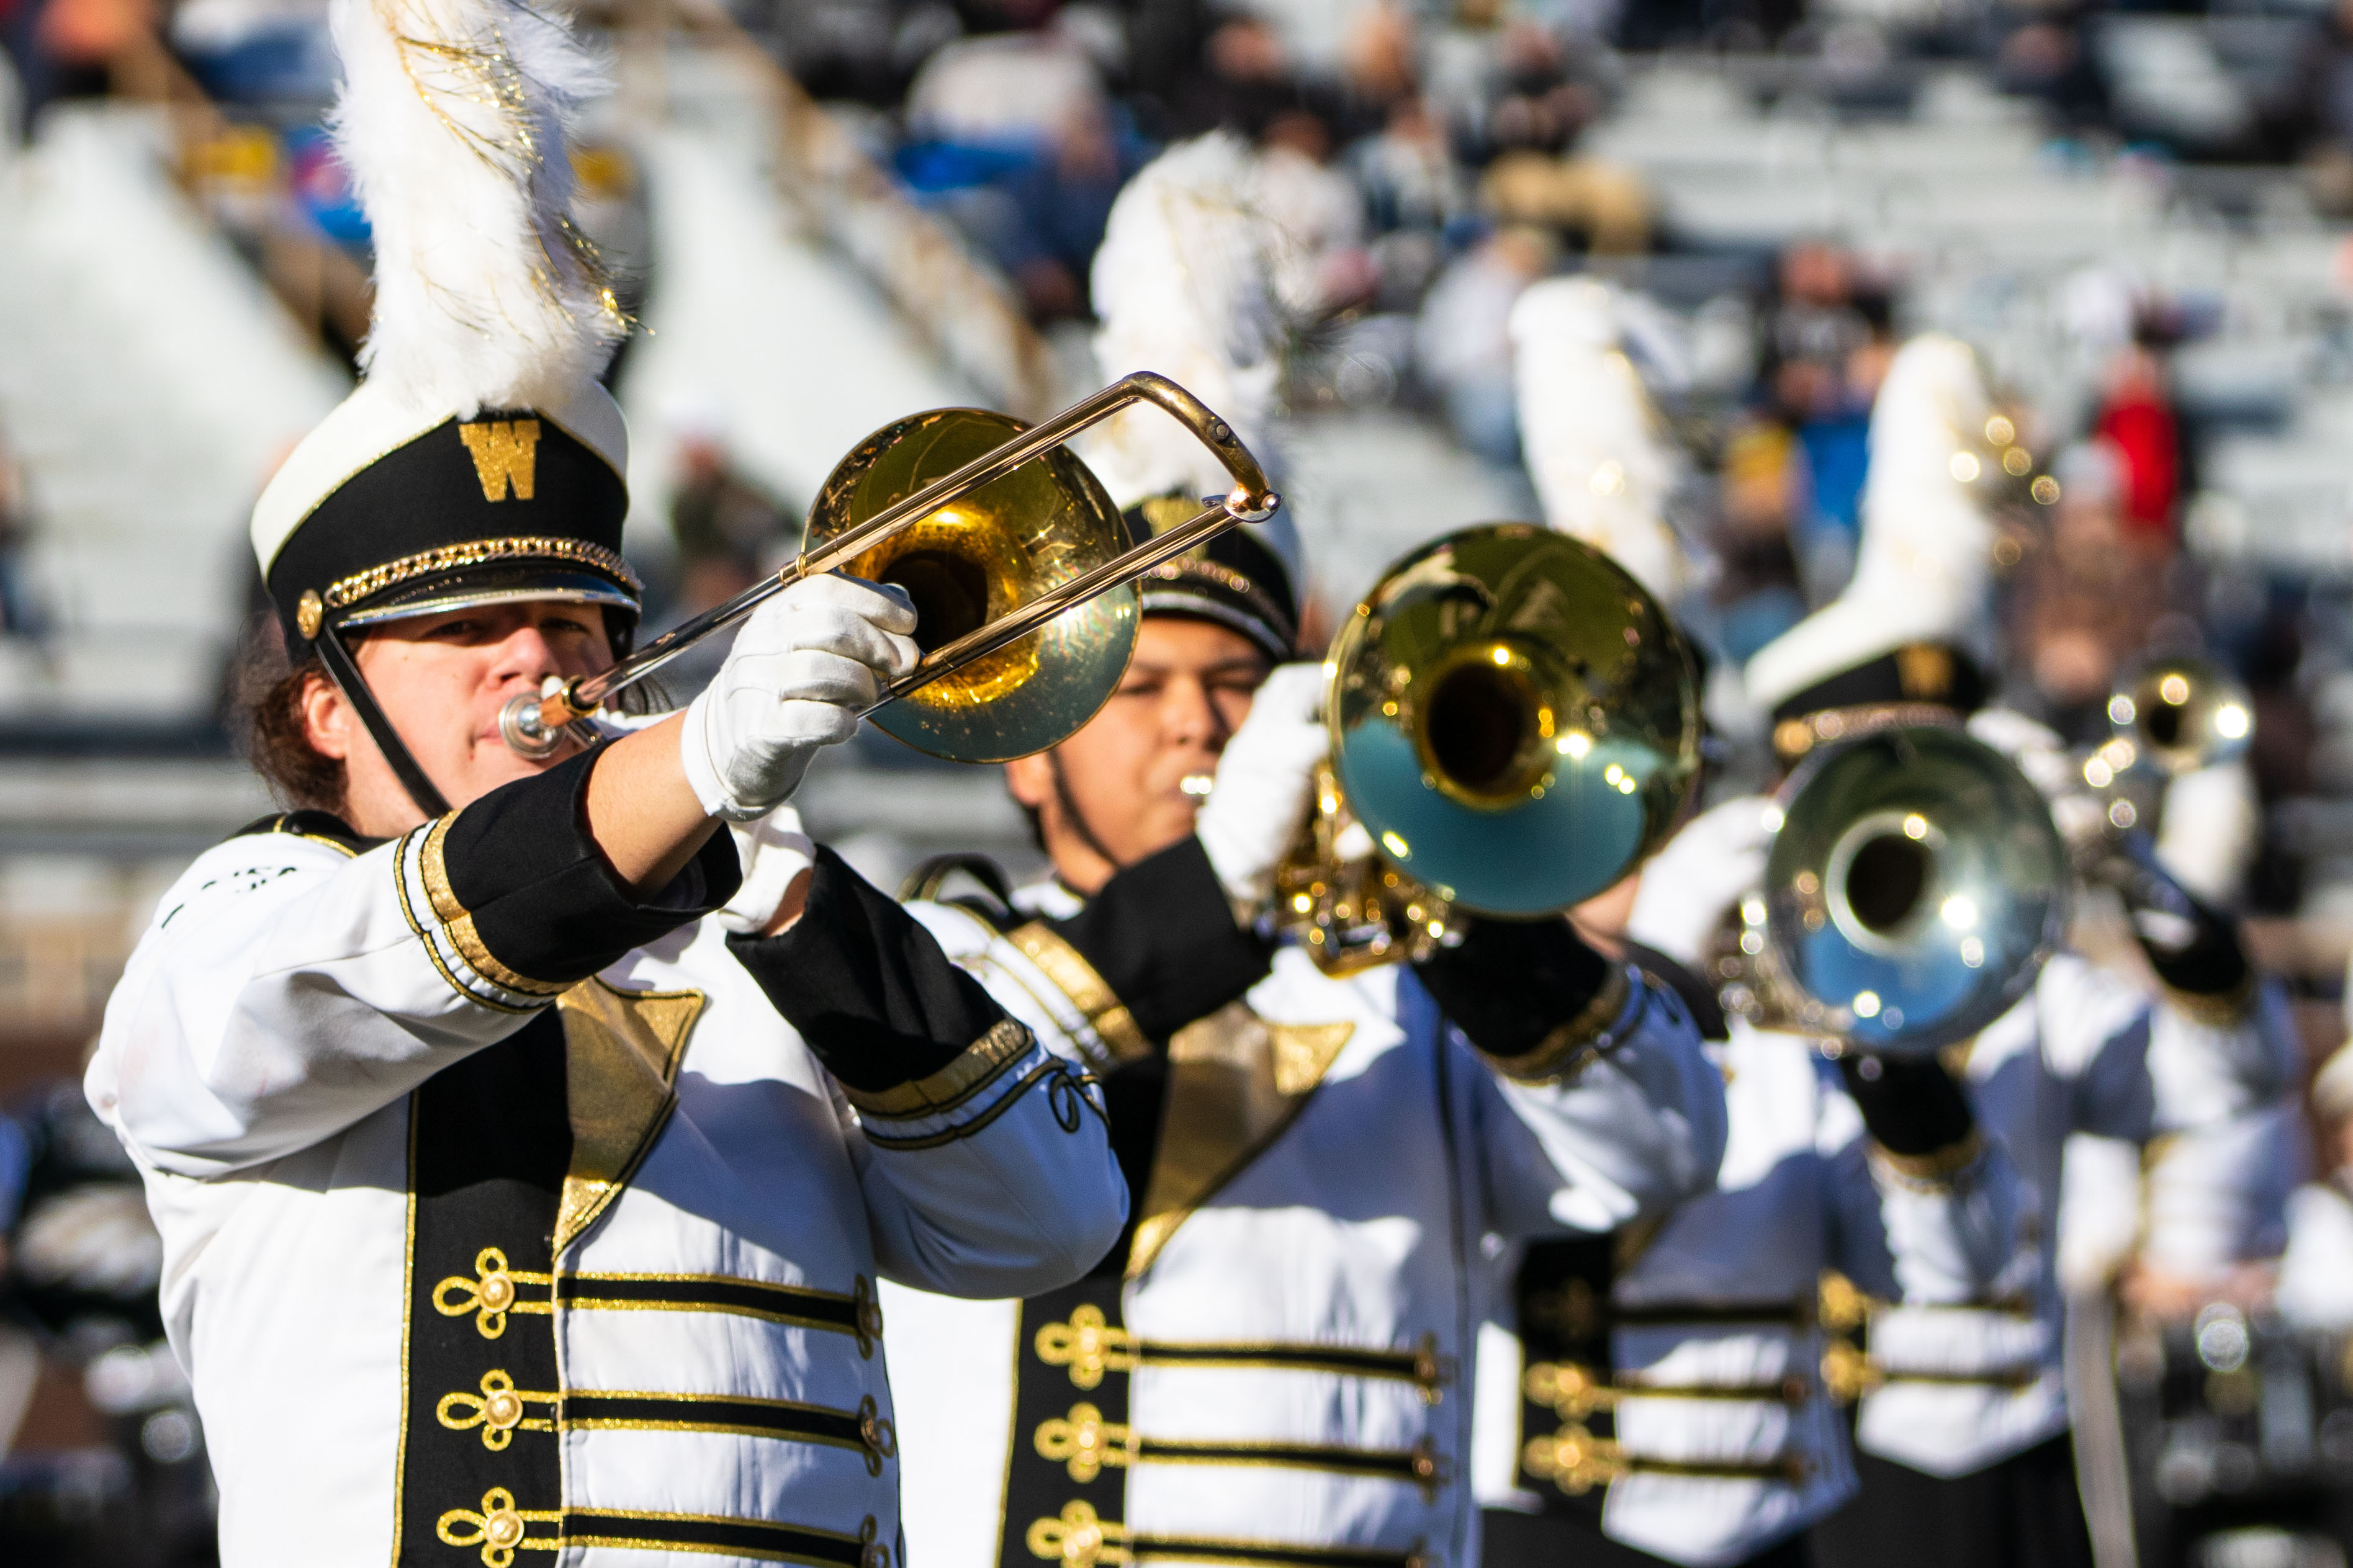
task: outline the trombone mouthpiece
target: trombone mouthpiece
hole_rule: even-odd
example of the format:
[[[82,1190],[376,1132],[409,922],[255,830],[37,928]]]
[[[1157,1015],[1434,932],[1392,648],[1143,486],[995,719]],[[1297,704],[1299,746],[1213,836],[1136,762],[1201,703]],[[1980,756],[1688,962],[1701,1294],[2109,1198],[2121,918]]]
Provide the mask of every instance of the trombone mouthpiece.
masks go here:
[[[1183,794],[1198,800],[1206,798],[1210,793],[1214,784],[1214,776],[1207,774],[1186,775],[1180,782],[1179,787]]]
[[[518,755],[535,760],[551,756],[562,742],[565,726],[580,716],[568,700],[568,687],[559,678],[552,677],[541,694],[522,693],[511,700],[500,711],[500,732],[504,742]]]

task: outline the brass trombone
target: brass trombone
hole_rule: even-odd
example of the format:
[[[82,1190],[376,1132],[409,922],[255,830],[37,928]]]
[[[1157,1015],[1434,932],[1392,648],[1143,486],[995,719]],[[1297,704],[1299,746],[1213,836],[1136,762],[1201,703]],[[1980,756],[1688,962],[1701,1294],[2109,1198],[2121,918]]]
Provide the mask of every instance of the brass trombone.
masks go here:
[[[1276,875],[1274,918],[1331,973],[1420,956],[1444,938],[1455,911],[1525,920],[1560,912],[1616,883],[1667,837],[1698,777],[1700,723],[1695,661],[1665,614],[1632,577],[1583,541],[1531,524],[1490,524],[1462,530],[1424,545],[1392,565],[1344,626],[1326,661],[1332,750],[1307,830]]]
[[[554,753],[570,726],[794,583],[834,569],[905,587],[916,604],[921,661],[866,710],[882,729],[918,749],[961,762],[997,762],[1054,745],[1094,713],[1116,685],[1133,648],[1138,613],[1133,580],[1240,522],[1262,522],[1281,503],[1260,466],[1226,422],[1175,382],[1150,372],[1130,374],[1035,427],[986,410],[943,409],[909,416],[873,433],[841,461],[819,492],[798,557],[768,578],[594,675],[551,680],[540,694],[516,697],[501,713],[501,734],[515,752],[537,758]],[[1151,403],[1179,421],[1218,458],[1236,484],[1187,521],[1132,545],[1117,508],[1064,442],[1136,403]]]

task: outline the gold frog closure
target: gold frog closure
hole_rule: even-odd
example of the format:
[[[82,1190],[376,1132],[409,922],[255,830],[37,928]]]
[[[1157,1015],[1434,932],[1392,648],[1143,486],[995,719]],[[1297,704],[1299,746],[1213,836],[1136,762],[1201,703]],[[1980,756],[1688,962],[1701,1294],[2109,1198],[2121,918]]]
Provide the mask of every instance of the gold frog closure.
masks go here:
[[[558,1551],[561,1547],[561,1510],[518,1510],[512,1494],[503,1488],[493,1488],[483,1495],[480,1511],[452,1509],[437,1521],[436,1534],[442,1542],[458,1547],[479,1546],[482,1568],[511,1568],[518,1550]],[[529,1530],[533,1523],[559,1526],[555,1534],[537,1539],[530,1538]]]
[[[1103,1312],[1093,1305],[1082,1305],[1075,1309],[1069,1322],[1052,1322],[1039,1329],[1034,1344],[1039,1359],[1047,1364],[1067,1367],[1073,1385],[1088,1391],[1099,1386],[1105,1370],[1132,1372],[1140,1364],[1134,1336],[1124,1330],[1110,1327]]]
[[[1082,1485],[1092,1482],[1105,1467],[1128,1467],[1134,1462],[1132,1431],[1127,1425],[1105,1422],[1099,1408],[1089,1402],[1073,1405],[1067,1419],[1050,1419],[1040,1424],[1034,1436],[1034,1445],[1040,1457],[1052,1463],[1064,1463],[1072,1480]]]
[[[476,1279],[454,1275],[440,1280],[432,1292],[433,1306],[444,1316],[461,1317],[479,1312],[475,1325],[482,1338],[495,1340],[504,1334],[508,1312],[552,1315],[552,1277],[546,1273],[510,1269],[504,1253],[497,1247],[485,1247],[476,1256]],[[522,1300],[520,1286],[549,1287],[550,1300]]]
[[[494,1452],[507,1448],[516,1429],[554,1432],[555,1419],[528,1416],[529,1405],[535,1403],[554,1408],[561,1404],[560,1394],[517,1390],[509,1373],[495,1369],[482,1374],[480,1396],[461,1391],[446,1394],[436,1405],[437,1419],[447,1429],[460,1431],[480,1427],[484,1447]]]

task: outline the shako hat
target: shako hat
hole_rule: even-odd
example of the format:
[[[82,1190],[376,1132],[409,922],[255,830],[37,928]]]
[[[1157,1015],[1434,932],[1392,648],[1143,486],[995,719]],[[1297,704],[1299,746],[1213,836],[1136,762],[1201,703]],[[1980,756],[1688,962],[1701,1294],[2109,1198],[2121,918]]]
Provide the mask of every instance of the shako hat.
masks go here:
[[[606,88],[601,69],[559,19],[517,0],[333,0],[329,16],[344,77],[331,125],[371,226],[375,252],[374,323],[360,356],[364,384],[291,452],[252,513],[252,544],[294,658],[315,648],[423,810],[447,809],[364,687],[343,634],[391,619],[491,603],[553,599],[600,605],[623,640],[640,610],[641,585],[620,554],[628,439],[620,411],[596,379],[627,327],[593,249],[570,218],[573,179],[565,134],[579,105]]]
[[[1909,341],[1895,353],[1873,408],[1856,570],[1841,595],[1757,652],[1744,673],[1751,700],[1772,714],[1775,753],[1786,763],[1864,723],[1914,708],[1966,713],[1985,704],[1990,685],[1975,650],[1987,637],[1994,525],[1977,487],[1977,476],[1994,471],[1984,431],[1993,410],[1975,355],[1965,343],[1942,334],[1924,334]]]
[[[1115,198],[1090,277],[1101,325],[1092,343],[1099,367],[1107,379],[1146,369],[1168,375],[1218,412],[1263,461],[1268,458],[1291,311],[1283,298],[1283,279],[1297,276],[1302,246],[1257,202],[1255,157],[1240,139],[1221,131],[1176,144],[1141,169]],[[1298,532],[1285,509],[1264,523],[1233,528],[1141,579],[1144,612],[1188,615],[1223,624],[1247,637],[1279,662],[1298,655],[1303,566]],[[1124,510],[1134,538],[1156,534],[1196,515],[1206,497],[1228,492],[1233,480],[1197,439],[1158,409],[1137,406],[1116,416],[1083,446],[1082,456]]]

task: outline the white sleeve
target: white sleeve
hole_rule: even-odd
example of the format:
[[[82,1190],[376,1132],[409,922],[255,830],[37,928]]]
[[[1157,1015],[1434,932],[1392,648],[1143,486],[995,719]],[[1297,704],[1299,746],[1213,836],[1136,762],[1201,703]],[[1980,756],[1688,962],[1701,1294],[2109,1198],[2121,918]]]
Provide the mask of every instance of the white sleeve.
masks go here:
[[[1713,1187],[1726,1140],[1726,1114],[1721,1073],[1704,1055],[1695,1027],[1679,997],[1630,968],[1622,1003],[1594,1043],[1600,1052],[1581,1063],[1501,1064],[1477,1052],[1457,1027],[1446,1024],[1451,1048],[1479,1063],[1469,1075],[1479,1099],[1477,1122],[1492,1227],[1507,1236],[1607,1231]]]
[[[1916,1157],[1894,1155],[1869,1138],[1860,1111],[1824,1063],[1816,1136],[1831,1189],[1836,1267],[1868,1289],[1913,1305],[1959,1305],[1985,1300],[2010,1269],[2029,1264],[2018,1248],[2018,1179],[1999,1141],[1974,1131],[1960,1149]]]
[[[239,837],[204,854],[165,896],[111,999],[87,1084],[95,1110],[159,1169],[186,1177],[213,1177],[283,1155],[337,1132],[405,1095],[435,1073],[514,1030],[554,993],[497,963],[467,929],[454,931],[419,868],[426,827],[357,857],[331,842],[280,832]]]

